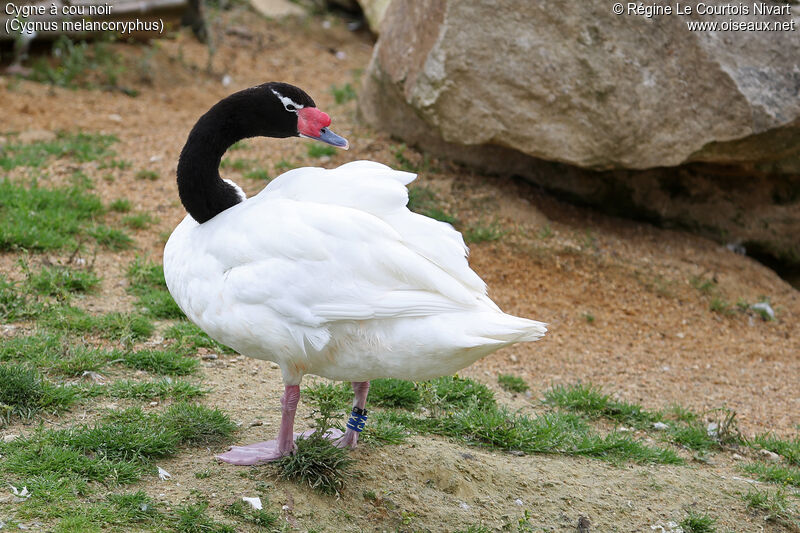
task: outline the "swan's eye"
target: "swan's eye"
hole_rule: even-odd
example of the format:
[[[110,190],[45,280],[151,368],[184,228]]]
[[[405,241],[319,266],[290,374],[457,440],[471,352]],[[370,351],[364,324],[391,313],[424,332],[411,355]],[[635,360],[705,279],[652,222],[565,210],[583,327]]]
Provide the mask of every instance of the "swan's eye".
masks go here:
[[[285,108],[287,111],[294,112],[296,111],[296,107],[292,104],[289,104],[285,106]]]

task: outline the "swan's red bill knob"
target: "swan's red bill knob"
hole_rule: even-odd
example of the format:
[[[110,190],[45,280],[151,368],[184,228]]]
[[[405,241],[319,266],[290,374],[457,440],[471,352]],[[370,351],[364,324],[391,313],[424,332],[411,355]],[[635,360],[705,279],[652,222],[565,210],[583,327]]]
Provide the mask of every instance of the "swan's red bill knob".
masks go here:
[[[321,141],[331,145],[345,149],[349,149],[349,144],[347,140],[331,131],[328,127],[331,122],[329,115],[314,107],[308,107],[297,110],[298,119],[297,126],[299,135],[305,137]]]

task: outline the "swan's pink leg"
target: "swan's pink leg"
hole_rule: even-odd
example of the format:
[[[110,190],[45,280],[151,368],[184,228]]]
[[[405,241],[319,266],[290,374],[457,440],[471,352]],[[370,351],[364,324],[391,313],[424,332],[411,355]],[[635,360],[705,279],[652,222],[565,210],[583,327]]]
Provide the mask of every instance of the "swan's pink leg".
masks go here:
[[[293,432],[294,420],[300,394],[299,385],[287,385],[281,400],[282,411],[281,424],[277,440],[273,440],[241,447],[233,446],[229,451],[217,456],[221,461],[237,465],[252,465],[272,461],[293,453],[296,448],[294,441],[300,435]]]
[[[369,389],[369,381],[363,382],[352,382],[352,387],[354,391],[354,400],[353,407],[361,410],[365,409],[366,402]],[[348,427],[346,430],[344,435],[334,443],[337,447],[344,448],[344,447],[355,448],[357,444],[359,432],[356,431]]]

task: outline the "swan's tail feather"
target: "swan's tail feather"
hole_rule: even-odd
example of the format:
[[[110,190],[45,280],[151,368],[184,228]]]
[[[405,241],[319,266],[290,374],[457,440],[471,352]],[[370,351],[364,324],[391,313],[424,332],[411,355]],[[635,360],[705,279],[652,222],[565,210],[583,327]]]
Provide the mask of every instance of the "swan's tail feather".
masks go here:
[[[528,342],[535,341],[544,336],[547,331],[547,324],[540,322],[511,315],[494,313],[490,315],[484,315],[484,318],[473,333],[484,339],[484,343],[505,345],[520,342]]]

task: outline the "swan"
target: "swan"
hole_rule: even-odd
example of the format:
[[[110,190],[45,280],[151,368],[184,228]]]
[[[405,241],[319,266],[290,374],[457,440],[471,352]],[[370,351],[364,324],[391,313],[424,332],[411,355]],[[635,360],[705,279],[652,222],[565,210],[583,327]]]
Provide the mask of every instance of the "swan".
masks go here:
[[[162,259],[168,290],[187,317],[216,340],[245,355],[279,364],[285,388],[281,401],[281,424],[276,440],[234,448],[216,457],[232,464],[248,465],[274,460],[296,451],[294,421],[303,375],[310,374],[353,383],[353,409],[344,434],[337,433],[336,446],[355,447],[367,416],[365,407],[370,380],[381,378],[424,380],[452,374],[506,345],[539,339],[547,331],[544,323],[503,313],[487,295],[486,284],[469,268],[464,238],[450,225],[409,211],[407,185],[417,176],[371,161],[353,161],[334,169],[299,168],[283,173],[250,199],[234,182],[221,179],[218,171],[222,156],[235,141],[251,137],[305,137],[346,149],[349,142],[329,129],[331,120],[303,90],[285,83],[271,82],[237,92],[218,102],[196,122],[181,153],[177,169],[178,192],[187,214],[168,239]]]

